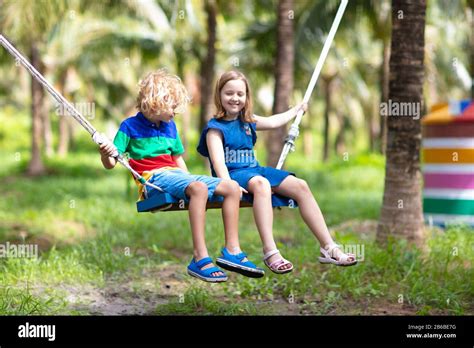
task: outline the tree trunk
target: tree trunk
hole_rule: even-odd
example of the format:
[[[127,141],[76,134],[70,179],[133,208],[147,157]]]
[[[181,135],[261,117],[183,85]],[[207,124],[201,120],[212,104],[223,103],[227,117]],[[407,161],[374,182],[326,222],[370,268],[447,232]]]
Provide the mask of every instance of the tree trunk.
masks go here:
[[[53,142],[51,122],[49,111],[50,107],[49,98],[44,98],[41,112],[42,116],[43,136],[45,147],[45,153],[47,157],[52,157],[54,153],[53,146]]]
[[[338,155],[342,155],[346,150],[346,146],[345,133],[347,125],[347,121],[345,116],[343,112],[337,111],[336,114],[338,122],[339,122],[340,128],[335,140],[334,145],[334,150]]]
[[[190,114],[188,108],[184,113],[180,115],[182,121],[181,122],[180,138],[181,138],[184,149],[186,150],[182,157],[186,160],[189,158],[188,144],[189,146],[188,137],[190,126]],[[178,49],[176,56],[176,70],[178,75],[183,81],[189,94],[191,91],[189,85],[189,79],[185,75],[184,68],[186,61],[185,57],[186,57],[184,50]]]
[[[389,69],[390,51],[390,47],[389,43],[384,40],[383,43],[383,57],[382,68],[381,89],[382,93],[381,94],[381,102],[384,103],[388,102],[389,84]],[[387,133],[386,118],[385,116],[380,115],[380,147],[379,151],[383,154],[385,154],[386,142]]]
[[[186,160],[190,159],[189,158],[189,132],[191,124],[190,110],[186,110],[181,116],[182,123],[180,135],[184,149],[186,150],[182,157]],[[180,75],[178,76],[182,76],[184,75]]]
[[[31,84],[31,101],[32,129],[31,138],[32,142],[31,153],[31,158],[27,170],[27,174],[31,176],[36,176],[44,174],[46,171],[41,157],[42,121],[42,117],[41,110],[43,106],[44,96],[44,91],[41,85],[32,77]],[[43,72],[43,68],[37,47],[33,42],[31,48],[30,60],[32,65],[41,73]]]
[[[70,127],[68,123],[68,114],[66,114],[63,110],[63,114],[59,115],[59,126],[58,149],[58,156],[63,157],[65,157],[68,153],[69,149],[70,137]]]
[[[364,101],[364,103],[363,108],[366,120],[367,133],[369,141],[369,151],[373,153],[375,146],[375,137],[373,124],[374,122],[372,112],[372,108],[370,108],[367,101]]]
[[[367,125],[369,140],[369,144],[370,152],[378,151],[380,147],[379,142],[381,139],[380,135],[381,133],[378,122],[382,117],[380,114],[380,110],[379,105],[376,97],[370,97],[368,100],[364,101],[364,107],[363,105],[364,112],[367,116]]]
[[[213,109],[213,86],[216,50],[215,46],[216,42],[216,34],[217,22],[216,18],[217,14],[217,6],[215,0],[205,0],[205,11],[207,15],[207,54],[203,61],[202,59],[200,72],[201,78],[200,87],[201,91],[199,131],[203,129],[207,122],[212,117],[211,113]]]
[[[392,116],[387,116],[387,139],[385,185],[382,210],[377,230],[377,241],[384,243],[390,235],[404,237],[419,244],[423,241],[424,229],[422,210],[420,159],[421,131],[420,119],[415,120],[412,116]],[[390,65],[389,99],[396,103],[405,102],[421,108],[422,100],[424,65],[424,35],[426,4],[425,0],[392,0],[392,31]]]
[[[64,107],[58,106],[57,112],[59,119],[58,124],[59,122],[58,151],[58,156],[62,157],[66,156],[69,150],[70,136],[70,132],[68,123],[68,119],[69,115],[66,111]],[[67,100],[66,92],[65,88],[67,79],[67,70],[61,74],[59,81],[59,91]]]
[[[302,120],[302,125],[303,125],[302,129],[303,137],[303,152],[305,157],[308,158],[312,158],[314,154],[313,136],[312,131],[313,131],[312,126],[312,120],[311,113],[306,111],[305,116]]]
[[[294,11],[293,4],[293,0],[280,0],[278,4],[277,44],[277,52],[275,72],[275,86],[273,110],[273,114],[284,112],[288,110],[290,98],[293,89],[294,81],[294,32],[292,11]],[[287,127],[285,125],[277,129],[272,130],[267,136],[266,140],[267,154],[267,165],[274,167],[277,165],[283,146],[285,137],[287,133]]]
[[[331,75],[322,75],[322,79],[324,82],[324,90],[325,104],[324,115],[323,138],[323,161],[326,162],[329,157],[329,133],[330,123],[329,116],[331,108],[332,87],[334,79],[337,74]]]

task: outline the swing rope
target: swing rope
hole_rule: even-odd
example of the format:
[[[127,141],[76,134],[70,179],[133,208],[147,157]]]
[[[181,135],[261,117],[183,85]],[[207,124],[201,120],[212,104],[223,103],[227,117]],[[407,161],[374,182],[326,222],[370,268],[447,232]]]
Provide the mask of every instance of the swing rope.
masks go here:
[[[313,91],[324,63],[327,57],[331,45],[349,0],[342,0],[339,7],[329,33],[325,42],[323,48],[312,75],[312,77],[304,95],[303,102],[307,104]],[[289,152],[295,152],[295,141],[299,134],[299,125],[305,110],[300,109],[298,112],[295,120],[291,126],[283,148],[276,168],[281,169]]]
[[[0,33],[0,44],[26,68],[33,78],[37,80],[51,95],[79,124],[89,132],[93,140],[96,144],[100,145],[106,142],[110,142],[104,135],[99,133],[85,117],[70,103],[46,80],[42,74],[38,72],[22,54],[16,50],[6,38]],[[134,177],[142,184],[150,187],[162,192],[164,192],[161,188],[148,182],[137,172],[131,167],[126,159],[116,151],[112,156],[127,169],[131,172]]]

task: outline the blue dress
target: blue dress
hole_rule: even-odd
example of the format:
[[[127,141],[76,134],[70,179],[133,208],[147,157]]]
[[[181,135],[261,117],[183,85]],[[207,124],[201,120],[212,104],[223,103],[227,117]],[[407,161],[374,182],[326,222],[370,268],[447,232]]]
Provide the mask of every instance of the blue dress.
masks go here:
[[[255,176],[264,176],[270,183],[271,187],[278,186],[289,175],[294,175],[294,173],[269,167],[264,167],[260,166],[255,156],[253,148],[257,140],[256,129],[256,123],[249,123],[241,121],[240,118],[230,121],[220,120],[213,118],[208,123],[201,133],[200,139],[197,150],[201,155],[209,158],[206,136],[209,129],[215,129],[220,131],[223,137],[223,143],[225,162],[231,178],[239,183],[241,187],[248,189],[248,181]],[[211,161],[211,167],[212,175],[216,176],[213,166]]]

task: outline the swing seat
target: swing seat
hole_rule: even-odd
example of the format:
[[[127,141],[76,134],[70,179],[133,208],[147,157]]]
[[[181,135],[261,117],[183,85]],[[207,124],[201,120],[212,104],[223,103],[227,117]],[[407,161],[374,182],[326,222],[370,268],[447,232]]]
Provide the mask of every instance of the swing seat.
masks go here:
[[[137,202],[137,210],[139,213],[144,212],[173,211],[179,211],[188,210],[188,202],[186,202],[182,199],[177,198],[165,192],[156,192],[148,198]],[[297,202],[292,199],[276,194],[272,194],[272,207],[288,207],[292,208],[297,207]],[[208,202],[206,208],[209,209],[218,209],[222,207],[223,198],[222,196],[214,195]],[[253,204],[253,196],[250,194],[243,194],[240,203],[240,207],[251,207]]]

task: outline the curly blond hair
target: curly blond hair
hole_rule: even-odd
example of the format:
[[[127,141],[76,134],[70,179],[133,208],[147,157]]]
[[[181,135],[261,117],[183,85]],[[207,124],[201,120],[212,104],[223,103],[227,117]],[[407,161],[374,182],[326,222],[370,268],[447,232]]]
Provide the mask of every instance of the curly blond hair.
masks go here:
[[[140,111],[146,116],[150,116],[158,114],[161,112],[171,112],[180,113],[184,112],[186,106],[191,100],[186,89],[181,80],[178,76],[170,74],[164,69],[160,69],[156,71],[148,73],[139,83],[139,89],[136,107]]]

